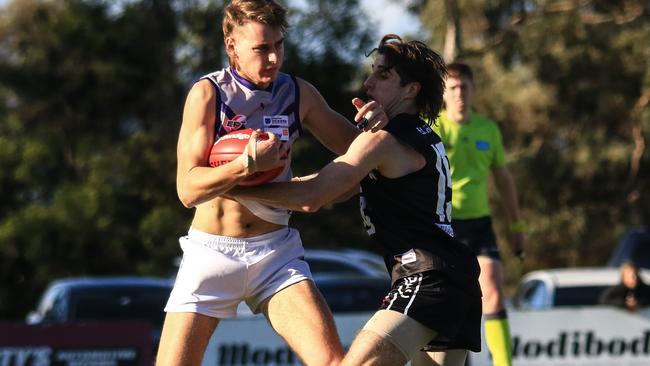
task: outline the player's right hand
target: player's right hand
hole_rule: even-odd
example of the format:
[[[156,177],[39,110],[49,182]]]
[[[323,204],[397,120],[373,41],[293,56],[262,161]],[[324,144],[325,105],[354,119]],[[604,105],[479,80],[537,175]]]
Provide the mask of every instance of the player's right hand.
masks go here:
[[[254,130],[251,134],[247,148],[249,154],[250,156],[252,151],[255,151],[255,171],[265,171],[285,165],[287,161],[288,145],[280,140],[274,133],[267,132],[268,138],[260,140],[259,135],[264,132],[260,130]]]
[[[352,104],[358,109],[354,119],[357,124],[357,128],[363,131],[376,131],[381,129],[388,124],[389,119],[381,105],[373,100],[366,103],[359,98],[352,98]]]

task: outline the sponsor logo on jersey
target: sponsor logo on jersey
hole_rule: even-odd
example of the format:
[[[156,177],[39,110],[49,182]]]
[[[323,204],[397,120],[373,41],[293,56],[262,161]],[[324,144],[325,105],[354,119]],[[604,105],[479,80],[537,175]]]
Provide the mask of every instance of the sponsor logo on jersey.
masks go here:
[[[475,146],[477,150],[481,151],[485,151],[489,150],[490,146],[489,142],[487,141],[482,140],[478,140],[475,142]]]
[[[282,141],[289,141],[289,117],[286,115],[274,115],[268,116],[264,115],[263,118],[264,127],[264,131],[268,132],[273,133]]]
[[[269,127],[288,127],[289,125],[289,117],[286,115],[273,115],[271,116],[264,116],[263,118],[264,126]]]
[[[231,119],[226,118],[222,125],[225,130],[229,132],[237,130],[245,126],[247,121],[245,116],[241,115],[236,115]]]

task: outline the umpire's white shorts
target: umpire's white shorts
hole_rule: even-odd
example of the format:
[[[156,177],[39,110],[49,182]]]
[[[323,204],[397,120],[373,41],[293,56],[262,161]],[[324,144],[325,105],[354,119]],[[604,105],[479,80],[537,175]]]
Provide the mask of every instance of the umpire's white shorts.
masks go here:
[[[285,228],[258,236],[247,238],[238,238],[214,235],[190,228],[188,235],[179,239],[183,252],[183,256],[172,292],[165,308],[165,312],[187,312],[198,313],[217,318],[235,318],[239,303],[244,300],[254,313],[260,313],[260,304],[270,296],[291,285],[303,280],[312,279],[308,264],[304,260],[304,249],[297,229]]]

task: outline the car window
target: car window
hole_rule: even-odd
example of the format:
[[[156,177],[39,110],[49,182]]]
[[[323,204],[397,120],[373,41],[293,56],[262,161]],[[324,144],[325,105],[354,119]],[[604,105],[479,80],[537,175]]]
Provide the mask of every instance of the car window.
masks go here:
[[[351,312],[374,311],[378,310],[384,297],[387,295],[390,288],[390,281],[384,281],[363,282],[357,283],[351,279],[348,283],[318,283],[317,286],[325,299],[332,312],[337,313]]]
[[[42,320],[45,322],[62,322],[67,320],[68,309],[66,298],[67,292],[62,288],[55,288],[49,292],[44,301],[42,316]]]
[[[81,321],[128,320],[142,320],[151,322],[154,326],[162,326],[164,315],[163,309],[171,290],[163,287],[130,287],[121,288],[86,288],[75,291],[71,297],[71,302],[73,306],[73,315],[70,320]]]
[[[363,263],[367,266],[381,273],[382,272],[387,272],[387,269],[385,264],[382,259],[382,261],[381,262],[363,258],[362,257],[359,261]]]
[[[581,286],[579,287],[561,287],[556,290],[554,300],[554,306],[576,306],[597,305],[599,302],[599,298],[601,294],[608,286]]]
[[[360,275],[367,274],[363,270],[355,266],[344,263],[340,261],[331,260],[320,258],[317,259],[313,258],[307,258],[306,261],[308,262],[310,269],[312,273],[332,273],[341,274]]]
[[[539,309],[544,308],[547,303],[547,293],[546,286],[544,282],[539,280],[532,280],[525,284],[520,291],[520,295],[518,299],[518,305],[523,308],[530,309]]]
[[[39,302],[37,310],[38,316],[45,318],[50,318],[53,316],[51,315],[57,293],[59,293],[58,288],[54,287],[52,288],[48,288],[44,293],[42,297]]]

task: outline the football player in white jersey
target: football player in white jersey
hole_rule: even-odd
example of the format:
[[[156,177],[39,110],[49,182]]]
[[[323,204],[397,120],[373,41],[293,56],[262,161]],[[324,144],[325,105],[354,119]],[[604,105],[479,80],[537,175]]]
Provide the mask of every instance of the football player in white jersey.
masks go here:
[[[304,252],[297,231],[288,227],[288,213],[273,212],[250,202],[241,202],[222,195],[252,173],[285,165],[290,159],[285,156],[299,129],[291,129],[291,138],[284,141],[272,134],[270,139],[258,141],[254,132],[244,153],[232,162],[213,168],[208,165],[208,152],[221,128],[237,126],[242,122],[241,113],[234,109],[248,109],[243,115],[248,118],[244,127],[259,128],[263,118],[306,128],[329,149],[338,155],[343,154],[358,133],[352,124],[329,107],[315,87],[300,78],[292,78],[280,72],[284,54],[284,33],[287,26],[285,9],[273,0],[234,0],[224,10],[223,28],[225,44],[231,66],[195,83],[187,95],[177,147],[177,193],[184,206],[196,209],[189,233],[180,239],[183,257],[174,288],[165,309],[167,313],[156,362],[158,366],[200,365],[208,342],[221,319],[236,316],[237,305],[244,300],[253,311],[263,313],[275,330],[287,343],[305,365],[334,365],[341,361],[343,353],[331,312],[313,283],[308,265],[302,259]],[[268,109],[286,101],[277,99],[275,91],[279,86],[300,91],[291,95],[297,98],[294,110],[282,116],[265,114]],[[253,99],[247,106],[244,94],[270,98],[266,104]],[[374,116],[369,125],[378,124],[385,115]],[[290,180],[290,174],[284,174],[281,179]]]

